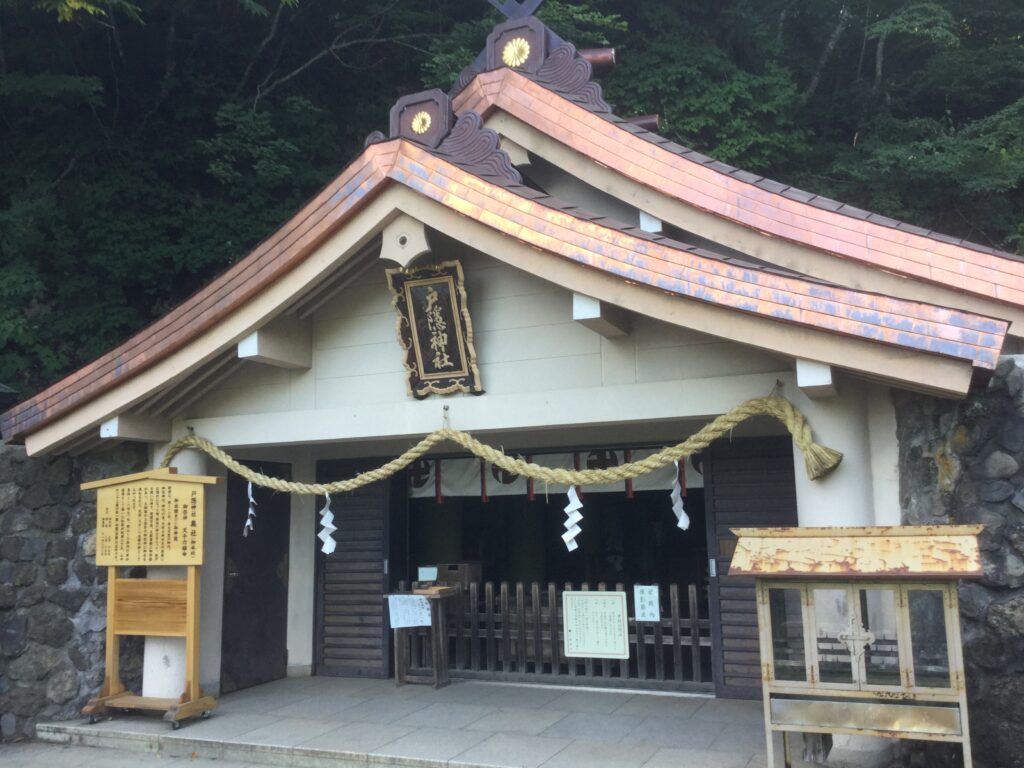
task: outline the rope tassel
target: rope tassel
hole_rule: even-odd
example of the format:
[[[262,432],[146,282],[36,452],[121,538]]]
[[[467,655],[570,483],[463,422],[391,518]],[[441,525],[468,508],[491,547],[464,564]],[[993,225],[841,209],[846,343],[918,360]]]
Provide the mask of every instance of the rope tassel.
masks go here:
[[[243,537],[247,537],[250,531],[254,530],[254,521],[256,516],[255,507],[257,503],[254,498],[253,493],[253,482],[250,480],[247,485],[248,504],[249,503],[247,516],[242,533]]]
[[[326,554],[332,554],[335,550],[337,545],[332,535],[337,529],[334,523],[334,516],[331,510],[331,500],[330,493],[325,493],[326,498],[324,506],[319,512],[321,525],[321,530],[317,536],[322,542],[321,551]]]
[[[584,518],[579,510],[584,506],[581,501],[574,486],[570,486],[567,494],[569,502],[563,511],[568,515],[564,525],[566,532],[561,536],[569,552],[575,551],[578,547],[578,543],[574,540],[582,532],[579,523]]]

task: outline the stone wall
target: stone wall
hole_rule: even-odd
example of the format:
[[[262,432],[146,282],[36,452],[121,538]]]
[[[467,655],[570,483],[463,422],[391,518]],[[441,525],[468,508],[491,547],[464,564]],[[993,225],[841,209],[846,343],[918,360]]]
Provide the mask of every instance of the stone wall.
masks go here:
[[[982,523],[986,527],[980,538],[984,565],[984,578],[962,583],[960,597],[974,762],[986,768],[1024,768],[1024,356],[1004,357],[988,387],[963,401],[947,401],[915,395],[898,395],[896,402],[899,448],[901,507],[905,524],[954,523]],[[950,748],[934,747],[903,752],[915,757],[904,762],[925,767],[954,764]]]
[[[0,445],[0,734],[5,740],[34,734],[35,721],[75,717],[87,698],[99,691],[103,673],[105,614],[105,570],[95,567],[95,502],[84,500],[78,486],[81,482],[145,469],[148,456],[144,446],[126,446],[74,459],[68,457],[29,459],[21,447]],[[141,674],[141,643],[122,641],[125,681],[136,683]]]

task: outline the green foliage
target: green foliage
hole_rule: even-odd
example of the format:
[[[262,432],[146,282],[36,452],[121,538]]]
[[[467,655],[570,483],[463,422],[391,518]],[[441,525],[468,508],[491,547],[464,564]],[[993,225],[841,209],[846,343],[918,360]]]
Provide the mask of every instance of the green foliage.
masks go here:
[[[87,0],[35,0],[35,7],[39,10],[53,14],[60,22],[70,22],[82,16],[105,17],[112,11],[119,11],[134,20],[140,20],[138,6],[125,0],[108,0],[103,4],[91,2]]]
[[[875,22],[867,28],[867,37],[870,39],[899,34],[923,38],[942,45],[953,46],[959,44],[955,29],[955,21],[949,10],[936,3],[913,3],[906,6],[893,15]]]
[[[427,85],[447,88],[480,51],[499,14],[484,0],[309,0],[231,0],[219,3],[179,0],[0,0],[0,381],[28,394],[105,351],[182,300],[271,232],[357,154],[368,131],[386,126],[388,110],[398,97]],[[618,114],[660,113],[663,135],[722,160],[895,217],[1002,248],[1024,250],[1024,3],[1019,0],[650,0],[548,0],[540,14],[556,33],[582,47],[615,45],[619,65],[600,79]]]

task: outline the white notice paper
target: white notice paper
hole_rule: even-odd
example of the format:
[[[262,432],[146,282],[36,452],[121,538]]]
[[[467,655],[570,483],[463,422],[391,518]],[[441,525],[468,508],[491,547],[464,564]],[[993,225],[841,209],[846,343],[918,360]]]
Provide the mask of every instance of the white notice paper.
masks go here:
[[[420,595],[388,595],[388,601],[390,620],[390,625],[393,629],[431,625],[431,611],[428,599]]]
[[[629,659],[628,629],[625,592],[564,591],[563,595],[563,622],[564,654],[567,658],[580,657],[619,659]]]
[[[639,622],[657,622],[661,620],[660,612],[659,585],[645,585],[635,584],[634,590],[635,620]]]

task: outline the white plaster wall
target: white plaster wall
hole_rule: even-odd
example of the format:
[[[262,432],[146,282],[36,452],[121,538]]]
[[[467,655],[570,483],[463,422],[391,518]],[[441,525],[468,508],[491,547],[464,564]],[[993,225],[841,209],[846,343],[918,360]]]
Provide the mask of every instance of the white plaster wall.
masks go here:
[[[879,385],[869,385],[866,394],[873,494],[874,520],[875,525],[901,525],[901,516],[899,493],[899,469],[896,415],[891,390]]]
[[[312,674],[313,634],[315,586],[315,560],[314,545],[320,543],[315,537],[317,530],[317,515],[312,497],[292,495],[290,513],[289,567],[287,621],[287,676],[306,676]],[[315,482],[316,462],[309,452],[289,452],[293,479],[298,482]]]
[[[873,491],[871,475],[870,442],[868,433],[865,385],[857,380],[841,377],[838,382],[839,396],[812,400],[793,385],[787,386],[784,393],[805,415],[812,429],[816,441],[842,452],[844,457],[839,468],[823,479],[812,481],[807,477],[802,452],[793,443],[798,517],[800,526],[858,526],[874,524]]]
[[[459,258],[464,266],[478,362],[486,393],[480,403],[496,405],[491,416],[496,428],[516,428],[517,416],[527,417],[522,408],[507,409],[501,398],[585,389],[600,397],[599,390],[608,387],[786,371],[792,364],[783,357],[636,316],[631,333],[623,339],[607,340],[572,320],[572,292],[469,250],[448,243],[434,254],[438,258]],[[271,413],[341,409],[357,412],[375,406],[425,408],[437,417],[437,402],[411,403],[406,391],[401,352],[397,344],[395,316],[382,263],[340,294],[313,317],[313,369],[306,371],[291,371],[253,363],[247,365],[191,409],[188,424],[200,419]],[[449,398],[455,409],[472,395]]]

